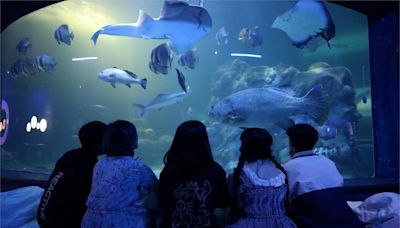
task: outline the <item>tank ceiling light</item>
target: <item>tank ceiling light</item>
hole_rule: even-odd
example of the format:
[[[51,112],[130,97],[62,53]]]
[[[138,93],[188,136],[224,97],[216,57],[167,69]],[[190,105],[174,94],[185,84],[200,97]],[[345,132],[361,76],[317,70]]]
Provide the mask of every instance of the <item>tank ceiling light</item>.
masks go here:
[[[261,55],[252,54],[238,53],[231,53],[230,55],[234,57],[247,57],[256,58],[260,58],[263,56]]]
[[[81,61],[92,60],[96,60],[99,58],[97,57],[83,57],[79,58],[72,58],[72,61]]]

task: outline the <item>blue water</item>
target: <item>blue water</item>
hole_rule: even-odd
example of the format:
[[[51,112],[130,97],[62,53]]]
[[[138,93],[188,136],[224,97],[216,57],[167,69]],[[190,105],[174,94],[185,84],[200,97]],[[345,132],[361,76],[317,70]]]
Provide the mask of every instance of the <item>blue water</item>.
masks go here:
[[[2,168],[18,170],[29,170],[40,172],[49,172],[53,167],[55,161],[66,151],[80,145],[76,135],[80,127],[85,123],[92,120],[100,120],[108,123],[118,119],[125,119],[133,122],[137,126],[139,133],[139,148],[135,153],[157,172],[162,168],[162,158],[168,149],[177,126],[185,120],[198,119],[204,122],[213,134],[211,138],[215,158],[229,171],[236,163],[238,148],[237,135],[241,132],[238,128],[222,126],[224,130],[215,130],[217,122],[207,117],[208,108],[213,104],[214,95],[211,90],[221,66],[232,63],[236,58],[230,56],[231,52],[263,55],[261,59],[249,58],[237,58],[251,66],[264,66],[273,67],[279,64],[294,67],[300,71],[306,71],[310,65],[316,62],[326,62],[333,67],[346,67],[351,71],[354,90],[368,90],[370,85],[367,17],[356,12],[331,3],[325,3],[336,25],[336,36],[332,41],[334,46],[330,50],[321,38],[316,53],[294,47],[285,33],[270,27],[275,18],[290,9],[297,2],[287,1],[206,1],[204,6],[212,17],[213,27],[211,33],[198,43],[196,50],[199,57],[199,63],[195,70],[187,69],[178,66],[176,56],[172,69],[168,75],[157,75],[149,70],[148,65],[151,50],[166,40],[148,40],[123,37],[101,36],[95,47],[90,39],[91,35],[104,25],[116,23],[135,23],[140,8],[153,17],[158,17],[162,1],[70,1],[58,3],[29,14],[10,25],[2,34],[2,73],[20,57],[14,48],[21,38],[30,37],[33,46],[27,55],[31,57],[45,53],[53,55],[58,64],[52,73],[41,72],[35,75],[13,78],[2,76],[1,85],[1,95],[10,105],[10,117],[8,139],[1,148]],[[357,107],[362,116],[357,126],[356,139],[360,149],[356,151],[349,149],[342,155],[331,155],[346,178],[373,176],[373,158],[372,125],[370,102],[364,106],[356,99]],[[139,115],[139,109],[131,104],[136,103],[147,103],[160,93],[180,91],[174,67],[178,67],[185,75],[192,93],[180,103],[158,110],[152,109],[143,119]],[[97,79],[97,75],[102,69],[115,67],[132,71],[140,77],[147,77],[149,87],[144,90],[135,84],[130,88],[117,83],[117,88]],[[252,27],[256,25],[260,27],[264,36],[264,42],[261,47],[253,48],[250,44],[238,41],[239,31],[244,27]],[[76,36],[71,46],[57,44],[53,36],[55,29],[64,22]],[[38,131],[26,132],[26,125],[33,115],[47,119],[48,127],[45,133]],[[218,46],[214,35],[223,25],[229,33],[229,44]],[[97,60],[73,62],[71,58],[97,56]],[[229,141],[225,149],[214,140],[218,138]],[[287,159],[287,155],[283,155],[276,151],[281,160]],[[337,137],[331,143],[342,140]]]

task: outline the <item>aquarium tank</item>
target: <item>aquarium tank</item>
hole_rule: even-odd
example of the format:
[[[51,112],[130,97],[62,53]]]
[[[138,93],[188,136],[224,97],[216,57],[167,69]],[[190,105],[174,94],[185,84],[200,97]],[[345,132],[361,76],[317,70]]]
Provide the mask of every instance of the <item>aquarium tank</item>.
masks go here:
[[[318,130],[320,138],[314,151],[333,160],[346,179],[375,177],[374,147],[368,28],[367,15],[333,3],[308,0],[292,1],[203,1],[199,0],[109,1],[70,0],[50,5],[20,18],[5,29],[1,36],[1,152],[1,166],[3,170],[26,171],[40,173],[50,173],[57,159],[67,151],[80,146],[78,132],[81,126],[89,121],[98,120],[107,123],[120,119],[131,121],[137,128],[140,144],[134,154],[151,167],[157,176],[163,167],[163,158],[171,143],[178,125],[186,120],[197,119],[206,125],[214,158],[229,173],[236,166],[240,147],[239,137],[244,128],[253,127],[266,128],[273,136],[273,152],[277,160],[284,162],[289,159],[288,142],[285,129],[295,123],[309,123]]]

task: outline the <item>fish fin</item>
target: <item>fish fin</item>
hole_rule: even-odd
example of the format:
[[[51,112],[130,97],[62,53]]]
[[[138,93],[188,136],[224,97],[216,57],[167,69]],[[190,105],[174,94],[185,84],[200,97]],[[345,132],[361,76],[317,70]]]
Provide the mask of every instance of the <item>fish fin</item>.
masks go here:
[[[311,124],[312,120],[306,115],[294,115],[296,116],[292,116],[291,119],[293,120],[295,124]]]
[[[57,40],[57,43],[60,45],[61,44],[59,40]]]
[[[111,68],[119,69],[118,68],[114,66],[114,67]]]
[[[163,7],[160,13],[160,18],[166,19],[175,18],[179,16],[185,10],[189,7],[189,4],[187,2],[183,1],[165,0],[167,1],[164,1]]]
[[[92,42],[93,40],[94,45],[96,45],[98,37],[101,33],[101,30],[99,30],[93,34],[91,38]]]
[[[330,107],[330,103],[328,94],[324,91],[321,84],[318,84],[312,88],[303,98],[304,98],[304,102],[306,106],[307,107],[303,110],[306,110],[306,114],[318,124],[321,125],[327,120],[329,112]]]
[[[140,84],[144,90],[145,88],[146,90],[147,83],[147,79],[145,78],[143,79],[141,79]]]
[[[168,95],[167,93],[162,93],[158,94],[155,98],[156,99],[160,97],[162,97]]]
[[[97,40],[100,34],[102,34],[102,31],[107,27],[109,26],[106,26],[102,28],[97,31],[92,35],[91,39],[93,42],[95,46],[97,42]]]
[[[133,78],[136,78],[134,79],[138,78],[137,75],[134,74],[134,73],[127,70],[124,70],[125,72]]]
[[[139,104],[132,104],[140,108],[140,112],[139,113],[142,118],[147,112],[148,111],[147,106]]]
[[[147,35],[142,34],[141,37],[144,39],[151,39],[153,38]]]
[[[185,80],[185,77],[182,72],[180,72],[176,67],[175,69],[177,73],[178,81],[182,89],[186,94],[187,92],[187,88]]]
[[[110,83],[113,88],[117,88],[116,87],[115,83]]]
[[[156,69],[154,67],[151,61],[149,61],[149,65],[148,66],[151,71],[156,74],[158,74]]]
[[[272,90],[275,90],[286,94],[292,96],[296,96],[296,94],[299,94],[299,90],[295,88],[283,87],[266,87]]]
[[[144,11],[143,10],[139,10],[139,15],[137,20],[135,24],[138,27],[147,26],[145,27],[152,25],[150,24],[154,23],[154,19],[150,16]]]
[[[74,38],[74,34],[75,33],[71,32],[70,35],[71,40],[75,39]]]
[[[131,85],[127,83],[126,86],[130,88],[131,88]]]

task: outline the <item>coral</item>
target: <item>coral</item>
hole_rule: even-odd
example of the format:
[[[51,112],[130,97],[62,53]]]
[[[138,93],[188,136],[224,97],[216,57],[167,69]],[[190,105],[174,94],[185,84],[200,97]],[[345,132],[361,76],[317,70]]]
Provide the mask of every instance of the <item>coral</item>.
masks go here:
[[[355,94],[352,81],[352,74],[348,68],[341,66],[331,66],[327,63],[323,62],[312,63],[306,71],[301,71],[292,66],[281,64],[272,67],[260,65],[256,66],[252,66],[244,61],[238,60],[234,60],[223,65],[218,68],[212,78],[212,96],[209,105],[211,106],[230,94],[249,88],[274,87],[287,91],[291,91],[293,96],[302,97],[311,89],[320,83],[329,96],[330,102],[330,111],[327,120],[323,126],[319,126],[310,119],[305,122],[312,124],[319,131],[322,137],[320,146],[315,150],[319,153],[334,158],[342,159],[351,155],[352,149],[355,145],[353,139],[357,121],[361,116],[356,109]],[[215,158],[224,165],[225,169],[230,169],[237,164],[231,160],[237,161],[240,145],[240,134],[242,129],[224,125],[220,123],[209,120],[208,127],[208,131]],[[281,161],[287,161],[289,157],[289,153],[287,147],[287,139],[284,130],[269,129],[274,138],[273,150],[277,159]]]

